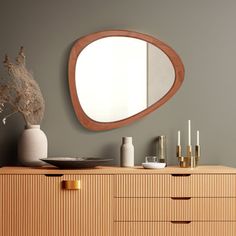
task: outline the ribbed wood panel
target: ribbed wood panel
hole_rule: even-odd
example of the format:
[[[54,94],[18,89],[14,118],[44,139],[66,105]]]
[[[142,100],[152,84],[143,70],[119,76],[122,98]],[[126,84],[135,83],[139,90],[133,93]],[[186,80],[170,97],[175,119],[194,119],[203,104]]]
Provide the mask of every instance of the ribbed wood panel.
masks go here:
[[[115,189],[114,196],[117,197],[236,197],[236,175],[226,174],[211,174],[207,175],[203,174],[185,175],[186,176],[165,174],[161,175],[155,174],[145,175],[139,174],[141,175],[126,174],[128,175],[115,175]]]
[[[172,176],[171,189],[171,197],[181,197],[183,196],[188,197],[186,196],[193,197],[236,197],[236,188],[233,186],[236,186],[236,175],[211,174],[205,175],[207,174],[201,175],[195,174],[197,175],[181,176]]]
[[[141,175],[117,175],[114,177],[115,181],[114,188],[115,186],[115,191],[114,193],[115,197],[162,197],[171,196],[171,175],[145,175],[139,174]]]
[[[236,221],[236,198],[192,198],[188,200],[174,200],[170,198],[116,198],[117,208],[115,219],[117,221],[171,221],[175,220],[182,221],[225,221]]]
[[[3,221],[3,209],[2,211],[3,207],[3,197],[2,199],[3,193],[3,179],[1,175],[0,176],[0,235],[2,235]]]
[[[1,213],[4,216],[1,221],[0,235],[5,236],[105,236],[111,236],[113,231],[112,226],[112,177],[107,175],[67,175],[60,177],[47,177],[43,175],[5,175],[0,177],[1,181],[1,203],[2,201]],[[81,180],[81,190],[62,190],[61,181],[66,180]]]
[[[116,232],[116,236],[235,236],[236,232],[236,222],[192,222],[188,224],[174,224],[170,222],[116,222],[115,225]]]
[[[224,167],[203,166],[193,170],[170,167],[160,170],[145,170],[139,167],[135,168],[98,167],[94,169],[74,170],[65,170],[43,168],[0,168],[0,236],[114,236],[152,236],[156,235],[167,236],[235,236],[236,228],[236,169]],[[61,184],[62,180],[81,180],[81,190],[63,190]],[[65,171],[64,176],[47,177],[43,174],[62,174]],[[186,221],[184,222],[171,222],[169,221]],[[177,197],[186,199],[172,199]]]

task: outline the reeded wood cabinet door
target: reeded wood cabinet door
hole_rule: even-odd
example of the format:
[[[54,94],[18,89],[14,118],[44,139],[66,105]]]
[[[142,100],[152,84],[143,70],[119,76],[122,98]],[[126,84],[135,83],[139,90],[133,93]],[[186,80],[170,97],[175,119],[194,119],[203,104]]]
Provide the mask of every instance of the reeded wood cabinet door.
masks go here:
[[[108,236],[112,235],[112,177],[108,175],[72,175],[56,176],[34,175],[0,175],[0,235],[5,236]],[[62,180],[78,180],[80,183],[80,189],[74,190],[68,190],[63,188]]]

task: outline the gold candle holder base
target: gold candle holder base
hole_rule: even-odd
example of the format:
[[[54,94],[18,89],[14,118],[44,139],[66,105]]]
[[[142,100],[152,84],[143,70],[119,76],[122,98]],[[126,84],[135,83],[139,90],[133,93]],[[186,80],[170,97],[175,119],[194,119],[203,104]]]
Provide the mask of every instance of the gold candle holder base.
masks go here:
[[[182,168],[188,168],[189,166],[189,159],[190,158],[186,157],[180,156],[182,157],[178,157],[179,162],[179,166]]]
[[[182,156],[182,149],[180,145],[178,145],[176,149],[176,155],[178,159],[179,165],[182,168],[196,168],[198,166],[198,162],[200,158],[200,145],[196,145],[195,148],[195,154],[193,157],[192,153],[192,149],[191,145],[188,145],[187,148],[187,154],[186,156]]]

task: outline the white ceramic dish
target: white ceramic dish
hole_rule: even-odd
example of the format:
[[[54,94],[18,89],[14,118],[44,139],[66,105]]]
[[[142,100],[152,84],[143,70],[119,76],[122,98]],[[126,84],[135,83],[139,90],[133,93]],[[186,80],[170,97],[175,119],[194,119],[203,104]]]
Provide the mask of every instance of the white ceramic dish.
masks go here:
[[[147,169],[157,169],[164,168],[166,165],[166,163],[151,162],[146,162],[148,163],[142,163],[142,166]]]

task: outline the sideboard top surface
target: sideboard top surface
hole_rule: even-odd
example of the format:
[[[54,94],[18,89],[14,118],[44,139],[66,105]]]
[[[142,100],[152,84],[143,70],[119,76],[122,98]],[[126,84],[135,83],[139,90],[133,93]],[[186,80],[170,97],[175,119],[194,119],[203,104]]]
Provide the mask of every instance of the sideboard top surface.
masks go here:
[[[0,168],[0,174],[31,174],[29,175],[36,174],[112,174],[169,174],[236,174],[236,168],[229,167],[223,166],[212,166],[200,166],[194,169],[188,168],[182,168],[175,166],[169,166],[163,169],[145,169],[140,166],[136,166],[133,168],[124,168],[113,166],[99,166],[95,168],[87,169],[61,169],[55,168],[51,166],[39,167],[31,167],[11,166],[13,167],[8,166]]]

